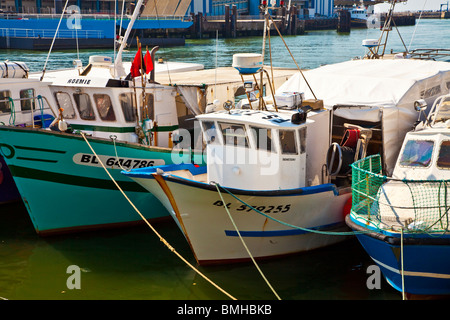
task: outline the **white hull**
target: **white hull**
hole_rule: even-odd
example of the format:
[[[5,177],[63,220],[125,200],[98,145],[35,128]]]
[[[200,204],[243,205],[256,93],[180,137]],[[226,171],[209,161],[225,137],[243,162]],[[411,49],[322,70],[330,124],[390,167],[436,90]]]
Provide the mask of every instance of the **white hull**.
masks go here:
[[[199,264],[234,262],[251,259],[245,249],[222,202],[219,194],[214,186],[189,180],[169,178],[156,174],[153,178],[133,178],[158,198],[171,214],[184,234]],[[303,228],[334,232],[346,230],[344,223],[344,206],[352,193],[337,195],[333,185],[324,185],[315,187],[299,189],[295,192],[265,192],[251,191],[246,194],[234,194],[241,200],[268,215],[287,224]],[[265,258],[302,252],[330,245],[344,240],[346,236],[311,232],[284,225],[252,210],[225,191],[220,191],[243,240],[254,258]],[[309,190],[302,195],[299,190]]]

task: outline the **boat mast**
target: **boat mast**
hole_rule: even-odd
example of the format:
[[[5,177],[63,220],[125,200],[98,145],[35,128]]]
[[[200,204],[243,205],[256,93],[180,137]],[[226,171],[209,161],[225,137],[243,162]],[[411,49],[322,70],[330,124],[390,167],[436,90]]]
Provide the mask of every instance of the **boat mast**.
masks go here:
[[[117,54],[115,58],[114,66],[115,70],[115,73],[118,78],[124,77],[127,75],[123,67],[122,60],[122,54],[124,49],[127,44],[127,41],[130,34],[135,21],[139,15],[141,6],[144,0],[139,0],[136,4],[133,14],[126,31]]]

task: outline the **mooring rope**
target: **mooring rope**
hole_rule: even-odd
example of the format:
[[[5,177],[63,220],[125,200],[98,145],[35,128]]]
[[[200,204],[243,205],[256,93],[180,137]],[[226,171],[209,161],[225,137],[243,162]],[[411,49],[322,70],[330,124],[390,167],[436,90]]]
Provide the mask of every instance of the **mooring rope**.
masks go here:
[[[94,150],[91,145],[86,138],[84,133],[80,131],[81,134],[87,144],[97,159],[97,160],[101,165],[118,189],[142,219],[150,228],[164,245],[187,265],[193,270],[207,281],[216,288],[231,299],[234,300],[238,300],[217,285],[211,280],[202,273],[191,264],[168,243],[156,230],[137,208],[124,192],[106,168],[101,160]]]
[[[405,300],[405,296],[404,279],[404,268],[403,251],[403,227],[401,230],[401,265],[401,272],[402,290],[402,296],[403,300]]]
[[[282,300],[281,299],[267,279],[259,267],[251,253],[241,235],[229,211],[226,205],[219,188],[218,184],[216,183],[215,185],[220,197],[224,207],[236,231],[243,245],[250,257],[252,261],[264,280],[277,298],[278,300]]]

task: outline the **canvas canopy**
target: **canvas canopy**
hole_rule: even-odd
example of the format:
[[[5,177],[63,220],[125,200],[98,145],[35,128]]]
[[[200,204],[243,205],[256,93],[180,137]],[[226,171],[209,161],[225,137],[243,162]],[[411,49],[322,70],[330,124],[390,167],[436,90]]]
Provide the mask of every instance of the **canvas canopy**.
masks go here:
[[[354,60],[325,66],[303,72],[306,82],[300,73],[295,74],[291,78],[278,88],[277,93],[288,92],[304,92],[306,99],[313,99],[315,94],[317,99],[322,99],[326,108],[335,108],[334,114],[349,120],[358,120],[376,122],[381,122],[383,139],[384,161],[388,174],[391,174],[406,132],[412,129],[414,122],[418,119],[418,114],[414,108],[414,102],[419,99],[424,99],[430,108],[436,97],[449,92],[450,83],[450,63],[445,62],[405,59],[380,59],[378,60]]]

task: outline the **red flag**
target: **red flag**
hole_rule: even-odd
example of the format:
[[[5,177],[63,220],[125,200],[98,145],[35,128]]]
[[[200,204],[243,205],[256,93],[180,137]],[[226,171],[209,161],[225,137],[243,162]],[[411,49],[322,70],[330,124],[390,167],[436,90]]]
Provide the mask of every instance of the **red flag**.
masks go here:
[[[154,66],[153,67],[153,62],[150,54],[148,50],[147,51],[144,58],[145,71],[147,75],[150,71],[152,71]]]
[[[141,63],[142,57],[141,48],[139,47],[138,51],[135,56],[131,66],[130,72],[132,77],[136,77],[140,75],[141,75],[140,68],[141,70]]]

